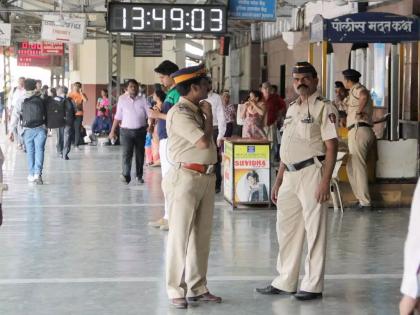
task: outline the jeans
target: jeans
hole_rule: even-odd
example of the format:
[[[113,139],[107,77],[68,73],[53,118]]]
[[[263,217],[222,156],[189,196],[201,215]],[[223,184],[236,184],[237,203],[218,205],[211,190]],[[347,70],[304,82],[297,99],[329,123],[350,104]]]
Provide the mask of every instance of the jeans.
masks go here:
[[[80,142],[81,134],[81,128],[83,120],[83,116],[76,116],[74,122],[74,131],[75,133],[74,144],[76,147],[79,146]]]
[[[58,128],[56,129],[57,137],[57,143],[56,147],[57,149],[57,153],[58,153],[64,156],[64,157],[67,156],[70,151],[71,147],[71,143],[73,132],[73,126],[63,126],[65,127]]]
[[[42,173],[44,158],[45,145],[47,137],[47,130],[41,126],[42,127],[31,128],[25,129],[23,136],[27,153],[27,161],[28,165],[29,175],[42,175]]]
[[[133,154],[135,152],[136,171],[136,175],[139,179],[143,177],[143,168],[145,152],[145,141],[147,129],[145,127],[137,129],[132,129],[120,128],[120,137],[122,148],[122,174],[127,177],[131,178],[131,170]]]

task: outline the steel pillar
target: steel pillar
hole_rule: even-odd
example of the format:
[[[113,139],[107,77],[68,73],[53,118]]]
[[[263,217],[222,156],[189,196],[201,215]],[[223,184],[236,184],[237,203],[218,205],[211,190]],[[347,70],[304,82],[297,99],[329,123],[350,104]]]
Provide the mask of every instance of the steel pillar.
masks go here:
[[[112,106],[116,105],[121,92],[120,86],[121,78],[121,39],[120,34],[115,34],[109,33],[108,42],[108,53],[109,59],[108,57],[109,62],[108,69],[109,76],[108,85],[108,90],[110,102]]]

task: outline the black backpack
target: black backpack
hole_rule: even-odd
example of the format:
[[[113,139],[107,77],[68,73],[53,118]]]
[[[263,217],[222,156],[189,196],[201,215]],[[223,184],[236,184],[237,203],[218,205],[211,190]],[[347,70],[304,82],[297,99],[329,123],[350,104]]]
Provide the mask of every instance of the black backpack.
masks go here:
[[[34,95],[25,99],[22,104],[21,118],[22,126],[28,128],[35,128],[41,126],[46,123],[46,110],[44,101],[38,95]]]
[[[47,114],[47,127],[51,129],[57,128],[64,127],[65,123],[65,105],[64,103],[65,99],[60,100],[50,97],[49,96],[46,100]]]

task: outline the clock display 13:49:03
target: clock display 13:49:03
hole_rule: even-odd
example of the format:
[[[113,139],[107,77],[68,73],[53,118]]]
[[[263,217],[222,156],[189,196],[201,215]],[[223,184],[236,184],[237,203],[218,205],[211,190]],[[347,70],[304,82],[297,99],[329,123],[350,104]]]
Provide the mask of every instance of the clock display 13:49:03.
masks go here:
[[[221,34],[226,33],[226,7],[222,6],[171,5],[169,4],[146,4],[126,3],[110,2],[108,6],[108,31],[113,32],[139,32],[172,33],[198,33]]]

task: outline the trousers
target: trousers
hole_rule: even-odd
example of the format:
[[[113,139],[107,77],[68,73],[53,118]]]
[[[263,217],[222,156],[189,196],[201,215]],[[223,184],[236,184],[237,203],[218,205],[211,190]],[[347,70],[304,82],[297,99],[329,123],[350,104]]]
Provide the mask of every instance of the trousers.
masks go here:
[[[64,155],[62,156],[67,156],[71,149],[71,142],[73,134],[73,130],[74,130],[73,126],[63,126],[65,127],[56,128],[57,140],[57,146],[56,144],[57,153]]]
[[[30,176],[37,175],[42,175],[44,159],[45,145],[47,137],[47,130],[42,125],[41,127],[31,128],[25,129],[23,136],[27,153],[26,152],[29,174]]]
[[[167,151],[167,138],[165,139],[161,139],[159,143],[159,153],[161,165],[161,169],[162,179],[164,178],[170,169],[171,165],[168,158]],[[167,198],[165,196],[164,215],[164,219],[168,220],[169,216],[169,210]],[[163,180],[162,182],[162,191],[163,189]]]
[[[120,132],[120,136],[122,147],[122,174],[125,176],[131,177],[131,171],[133,154],[135,153],[135,157],[136,175],[139,179],[143,177],[143,167],[145,155],[145,149],[146,127],[137,129],[133,129],[121,128]]]

